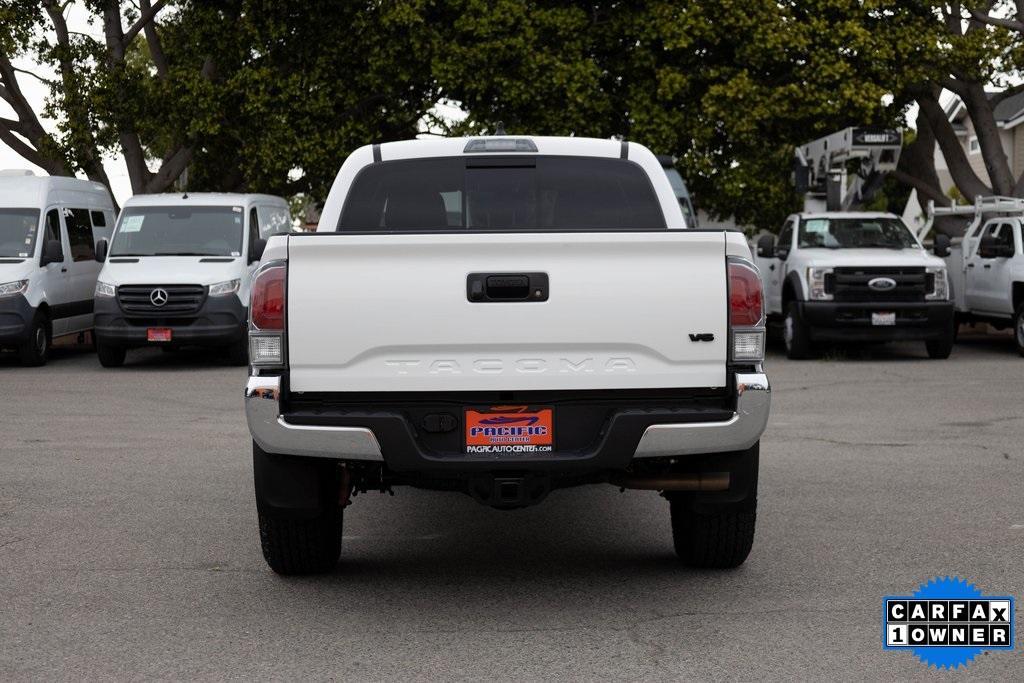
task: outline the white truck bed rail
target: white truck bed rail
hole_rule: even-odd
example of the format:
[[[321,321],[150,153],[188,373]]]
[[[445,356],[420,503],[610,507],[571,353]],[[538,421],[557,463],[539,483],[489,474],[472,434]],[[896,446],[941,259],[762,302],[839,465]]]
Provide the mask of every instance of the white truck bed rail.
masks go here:
[[[983,219],[986,215],[995,214],[1024,214],[1024,199],[1020,198],[1000,196],[978,196],[973,205],[957,205],[945,207],[941,206],[936,207],[933,199],[927,202],[927,220],[917,233],[917,237],[922,240],[930,232],[936,216],[973,216],[973,219],[967,228],[965,234],[971,232]]]

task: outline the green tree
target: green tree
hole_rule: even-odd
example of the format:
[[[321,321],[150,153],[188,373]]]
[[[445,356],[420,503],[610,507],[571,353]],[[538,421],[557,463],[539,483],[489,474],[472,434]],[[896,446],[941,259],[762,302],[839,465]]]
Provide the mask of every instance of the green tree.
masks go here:
[[[64,14],[73,2],[0,0],[0,24],[7,29],[0,38],[0,96],[13,108],[16,119],[0,118],[0,139],[26,159],[57,175],[79,172],[109,185],[101,163],[103,155],[122,154],[134,193],[166,191],[188,167],[190,189],[325,194],[342,159],[356,146],[372,141],[410,137],[438,97],[429,58],[438,36],[428,0],[283,3],[242,0],[208,3],[189,0],[123,3],[112,0],[89,0],[82,3],[103,30],[102,39],[69,31]],[[30,77],[12,65],[21,56],[51,67],[59,78],[46,82],[51,92],[44,111],[36,111],[23,96],[19,78]],[[57,122],[57,131],[50,135],[40,122],[43,114]]]
[[[785,215],[799,205],[790,180],[794,146],[847,125],[897,124],[906,101],[883,106],[883,98],[892,92],[890,66],[895,57],[890,40],[898,18],[861,11],[861,3],[832,0],[714,0],[702,2],[592,3],[488,2],[484,0],[463,0],[455,3],[461,18],[452,26],[456,48],[439,53],[436,71],[443,91],[470,111],[467,129],[484,129],[500,118],[510,131],[607,137],[617,135],[646,144],[656,151],[675,154],[702,207],[720,216],[733,215],[740,222],[776,230]]]

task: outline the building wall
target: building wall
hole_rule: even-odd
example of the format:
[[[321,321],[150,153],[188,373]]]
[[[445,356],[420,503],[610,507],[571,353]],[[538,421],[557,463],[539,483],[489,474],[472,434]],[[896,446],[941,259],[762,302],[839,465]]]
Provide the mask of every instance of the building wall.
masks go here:
[[[1000,130],[1000,139],[1012,172],[1016,178],[1024,172],[1024,126],[1017,126],[1009,130]],[[988,173],[980,150],[972,153],[970,149],[970,140],[976,136],[973,123],[968,117],[964,116],[961,122],[966,128],[965,132],[958,135],[958,139],[972,169],[984,183],[990,184]],[[942,191],[948,194],[955,185],[941,150],[936,144],[935,153],[936,169]]]
[[[1011,168],[1015,178],[1019,178],[1024,172],[1024,125],[1018,125],[1007,132],[1012,136],[1012,142],[1013,154]]]

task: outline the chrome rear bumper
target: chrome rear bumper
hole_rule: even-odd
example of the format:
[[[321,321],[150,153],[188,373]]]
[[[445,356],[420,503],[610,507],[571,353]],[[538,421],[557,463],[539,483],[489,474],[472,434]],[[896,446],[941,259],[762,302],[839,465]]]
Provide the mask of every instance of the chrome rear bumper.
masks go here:
[[[280,454],[382,462],[384,458],[378,440],[370,429],[354,427],[298,425],[289,423],[283,418],[280,407],[280,377],[256,376],[249,378],[245,392],[245,408],[250,432],[257,444],[267,452]],[[736,407],[733,416],[727,421],[652,425],[644,431],[633,457],[644,458],[703,454],[744,450],[757,442],[766,426],[770,410],[770,385],[764,373],[739,373],[735,375]]]
[[[723,422],[714,422],[652,425],[646,429],[634,455],[637,458],[701,454],[745,450],[758,441],[766,426],[770,411],[771,390],[767,377],[764,373],[737,373],[735,377],[736,397],[736,408],[732,418]]]
[[[251,376],[248,380],[245,392],[245,409],[250,432],[257,444],[267,452],[281,454],[333,458],[349,460],[383,461],[379,443],[371,431],[365,428],[298,425],[289,424],[282,418],[280,408],[280,377]]]

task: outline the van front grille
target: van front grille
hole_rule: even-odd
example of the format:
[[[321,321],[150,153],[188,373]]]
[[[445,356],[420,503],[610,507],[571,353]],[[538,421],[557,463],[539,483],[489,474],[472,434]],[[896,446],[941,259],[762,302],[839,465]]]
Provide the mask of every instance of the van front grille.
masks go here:
[[[133,316],[186,316],[195,315],[202,307],[206,297],[206,287],[199,285],[122,285],[117,288],[117,296],[121,309],[127,314]]]

